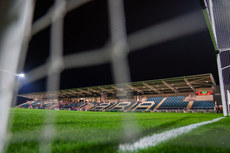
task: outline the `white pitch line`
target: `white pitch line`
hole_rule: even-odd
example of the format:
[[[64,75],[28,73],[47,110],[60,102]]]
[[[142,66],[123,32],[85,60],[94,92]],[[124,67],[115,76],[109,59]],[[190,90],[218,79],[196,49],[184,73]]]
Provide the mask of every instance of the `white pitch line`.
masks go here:
[[[153,134],[152,136],[147,136],[131,144],[129,143],[125,144],[121,144],[119,145],[119,149],[122,151],[136,151],[139,149],[143,149],[151,146],[152,147],[171,138],[174,138],[178,136],[188,132],[194,129],[204,125],[216,122],[224,118],[225,117],[219,117],[221,118],[217,118],[210,121],[206,121],[199,123],[197,123],[182,127],[175,129],[174,129],[157,134]]]

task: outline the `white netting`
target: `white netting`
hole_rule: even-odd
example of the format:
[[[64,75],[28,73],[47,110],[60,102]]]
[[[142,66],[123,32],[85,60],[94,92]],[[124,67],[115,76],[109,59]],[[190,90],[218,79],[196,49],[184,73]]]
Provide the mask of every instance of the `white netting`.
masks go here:
[[[212,30],[213,36],[215,40],[214,45],[215,45],[217,50],[220,52],[217,58],[218,60],[219,77],[220,81],[220,86],[222,94],[222,103],[224,107],[224,115],[227,115],[227,112],[229,112],[227,103],[226,98],[227,100],[227,90],[229,90],[230,84],[229,86],[230,81],[229,77],[230,73],[229,68],[230,68],[229,63],[230,42],[230,1],[228,0],[204,0],[205,6],[207,7],[207,11]]]
[[[214,36],[216,39],[217,46],[219,51],[229,50],[230,46],[230,27],[230,14],[229,10],[230,6],[230,1],[228,0],[204,0],[204,1],[206,5],[209,18],[212,28],[214,35]]]
[[[80,6],[90,2],[90,0],[56,0],[53,5],[46,14],[34,23],[30,32],[30,24],[32,20],[32,14],[34,2],[31,0],[11,0],[13,6],[8,6],[9,9],[13,10],[16,8],[20,8],[15,10],[16,14],[20,14],[15,21],[22,24],[21,28],[18,27],[17,23],[9,24],[9,29],[5,29],[6,37],[2,37],[1,42],[2,45],[0,57],[0,68],[4,70],[8,70],[14,74],[10,77],[4,73],[1,73],[0,78],[0,105],[0,152],[3,152],[3,145],[7,143],[7,125],[9,110],[9,106],[13,92],[14,78],[17,71],[17,65],[23,65],[25,58],[25,53],[21,52],[23,57],[19,57],[21,48],[26,50],[28,41],[31,37],[47,27],[51,25],[50,57],[48,62],[30,71],[26,74],[27,78],[27,84],[48,76],[47,87],[48,90],[57,91],[59,90],[60,74],[63,70],[71,68],[76,68],[101,64],[110,62],[112,65],[112,70],[114,78],[114,83],[126,82],[130,82],[130,75],[127,56],[132,52],[148,46],[175,39],[189,34],[193,34],[202,31],[207,28],[196,21],[203,21],[203,16],[200,16],[199,10],[172,19],[134,33],[127,36],[126,30],[124,8],[123,0],[108,0],[108,4],[110,28],[110,41],[105,47],[93,50],[63,56],[63,24],[65,15],[71,10],[76,9]],[[56,129],[54,124],[56,119],[56,112],[52,113],[47,113],[44,122],[43,130],[39,138],[39,152],[43,152],[48,153],[52,151],[51,146]],[[134,132],[138,125],[136,123],[134,119],[133,122],[129,122],[129,124],[123,123],[124,133],[128,136]],[[15,53],[11,52],[6,52],[12,48],[15,49]],[[6,59],[11,59],[10,65]],[[9,87],[5,88],[5,84],[9,84]],[[25,138],[21,139],[17,141],[24,141]],[[18,60],[22,58],[22,62]],[[27,42],[24,45],[23,41]],[[23,10],[26,12],[19,12]],[[221,39],[226,39],[225,37]]]

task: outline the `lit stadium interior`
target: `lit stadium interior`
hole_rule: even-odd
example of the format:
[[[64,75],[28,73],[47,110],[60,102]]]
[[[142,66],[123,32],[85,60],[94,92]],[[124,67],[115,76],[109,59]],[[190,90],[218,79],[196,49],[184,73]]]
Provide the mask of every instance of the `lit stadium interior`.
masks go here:
[[[0,137],[0,153],[62,153],[66,152],[75,153],[165,153],[169,152],[182,153],[186,152],[211,153],[230,153],[230,148],[230,43],[230,0],[197,0],[189,1],[179,0],[175,1],[167,0],[162,1],[144,0],[49,0],[44,1],[32,0],[1,0],[0,5]]]

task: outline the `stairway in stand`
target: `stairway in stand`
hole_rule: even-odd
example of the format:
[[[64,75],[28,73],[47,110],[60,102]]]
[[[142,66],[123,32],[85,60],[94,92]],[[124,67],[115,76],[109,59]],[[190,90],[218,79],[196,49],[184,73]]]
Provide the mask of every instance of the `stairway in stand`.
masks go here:
[[[187,111],[191,108],[194,102],[194,100],[190,100],[192,101],[189,101],[188,106],[187,104],[186,111]]]
[[[158,105],[153,109],[155,110],[168,98],[166,97],[162,99],[160,103],[158,103]]]

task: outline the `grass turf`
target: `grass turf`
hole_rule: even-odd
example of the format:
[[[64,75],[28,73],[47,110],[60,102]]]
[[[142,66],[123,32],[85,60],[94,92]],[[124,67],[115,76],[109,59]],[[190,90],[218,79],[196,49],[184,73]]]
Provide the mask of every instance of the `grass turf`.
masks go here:
[[[191,153],[197,152],[202,153],[229,153],[230,151],[230,117],[227,117],[215,123],[205,125],[195,129],[190,132],[178,137],[175,139],[169,140],[166,142],[164,142],[155,147],[150,147],[146,149],[138,151],[138,152],[143,153],[163,153],[167,152],[182,153],[182,152]]]
[[[31,153],[39,151],[39,146],[48,143],[47,138],[42,139],[45,116],[48,111],[51,115],[56,113],[56,120],[54,120],[56,131],[51,145],[52,149],[52,152],[95,152],[117,152],[119,143],[134,141],[144,136],[150,135],[154,133],[157,133],[171,129],[199,122],[210,120],[222,116],[222,114],[201,114],[197,113],[193,114],[179,113],[128,113],[106,112],[85,112],[63,111],[44,110],[16,109],[12,109],[10,114],[14,116],[11,132],[12,132],[9,146],[7,152],[11,153],[13,152],[24,153],[29,152]],[[158,147],[145,149],[143,152],[149,152],[158,151],[162,152],[161,149],[155,149],[166,145],[160,144]],[[177,146],[179,145],[174,145],[169,142],[166,146]],[[163,152],[172,152],[169,150],[164,150]],[[45,125],[50,126],[50,122]]]

